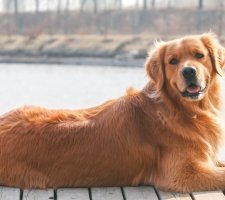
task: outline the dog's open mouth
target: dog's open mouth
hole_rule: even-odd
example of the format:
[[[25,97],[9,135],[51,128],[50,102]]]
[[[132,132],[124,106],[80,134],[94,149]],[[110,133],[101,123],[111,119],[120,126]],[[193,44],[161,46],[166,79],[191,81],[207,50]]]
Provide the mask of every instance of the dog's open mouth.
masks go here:
[[[189,85],[184,92],[181,92],[181,93],[183,97],[198,98],[198,96],[204,92],[205,88],[202,89],[201,86],[192,83],[192,84]]]

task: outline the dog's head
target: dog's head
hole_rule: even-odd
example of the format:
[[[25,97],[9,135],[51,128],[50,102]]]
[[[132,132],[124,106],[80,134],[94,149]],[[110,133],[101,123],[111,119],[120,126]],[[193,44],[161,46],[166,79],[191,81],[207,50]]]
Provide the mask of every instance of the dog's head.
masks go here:
[[[205,95],[208,91],[210,85],[213,78],[218,75],[222,75],[222,69],[225,64],[225,50],[219,43],[214,35],[210,33],[201,35],[194,36],[190,36],[179,39],[166,42],[157,42],[154,46],[150,52],[146,63],[146,67],[148,74],[155,85],[157,91],[159,91],[166,88],[171,95],[180,97],[180,98],[191,101],[199,101],[204,98]]]

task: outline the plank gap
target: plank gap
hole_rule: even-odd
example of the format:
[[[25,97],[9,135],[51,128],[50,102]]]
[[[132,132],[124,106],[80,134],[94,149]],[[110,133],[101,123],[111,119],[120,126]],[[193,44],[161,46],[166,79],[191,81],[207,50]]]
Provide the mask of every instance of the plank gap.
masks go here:
[[[158,191],[155,187],[153,187],[154,191],[155,191],[156,195],[157,196],[159,200],[161,200],[161,198]]]
[[[88,188],[88,191],[90,200],[92,200],[91,188]]]
[[[194,193],[190,193],[191,199],[194,200],[195,200],[195,198],[193,194]]]
[[[57,200],[57,189],[54,189],[53,193],[54,197],[53,195],[54,199],[55,200]]]
[[[121,187],[121,192],[124,200],[126,200],[125,192],[124,191],[123,187]]]
[[[23,191],[24,190],[20,189],[20,200],[23,200]]]

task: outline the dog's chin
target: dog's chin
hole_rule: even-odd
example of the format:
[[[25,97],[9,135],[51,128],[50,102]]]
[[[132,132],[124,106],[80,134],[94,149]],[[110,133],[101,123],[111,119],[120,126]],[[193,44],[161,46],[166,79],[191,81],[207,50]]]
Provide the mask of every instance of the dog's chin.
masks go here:
[[[201,85],[191,84],[185,88],[182,92],[180,90],[180,93],[185,100],[192,101],[199,101],[203,99],[205,95],[205,93],[206,87],[202,87]]]

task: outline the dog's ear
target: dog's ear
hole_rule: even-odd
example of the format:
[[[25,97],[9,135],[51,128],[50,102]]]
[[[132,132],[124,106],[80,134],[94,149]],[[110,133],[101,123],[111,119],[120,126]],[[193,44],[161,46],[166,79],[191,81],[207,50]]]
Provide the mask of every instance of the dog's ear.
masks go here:
[[[145,68],[151,80],[155,83],[157,91],[161,90],[164,84],[165,77],[164,76],[164,64],[165,46],[166,48],[165,42],[159,41],[161,42],[156,42],[150,51],[148,55],[148,56],[147,60],[145,64]]]
[[[209,55],[211,59],[212,64],[217,73],[222,76],[223,75],[223,71],[222,70],[225,66],[225,51],[224,47],[222,47],[219,43],[215,34],[211,33],[206,33],[201,36],[201,39],[206,48],[208,49]]]

